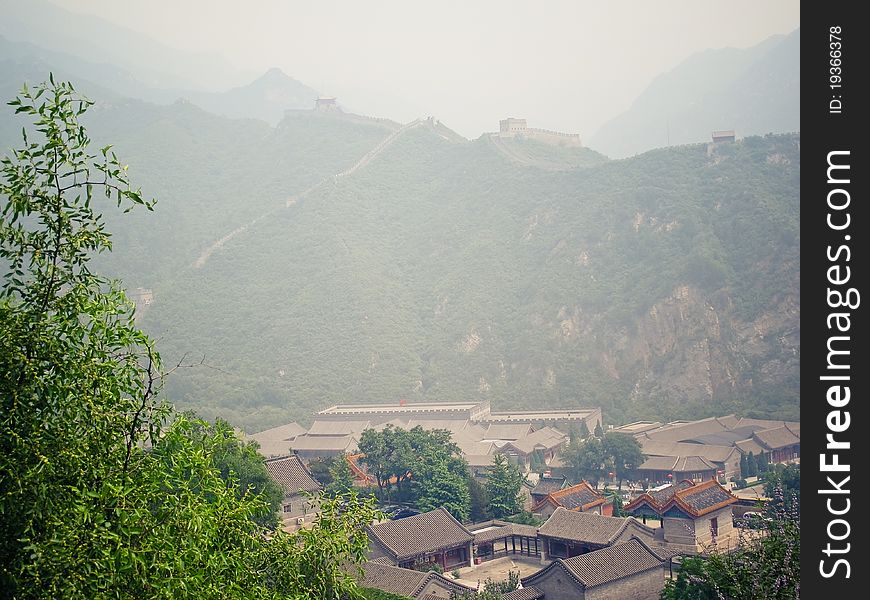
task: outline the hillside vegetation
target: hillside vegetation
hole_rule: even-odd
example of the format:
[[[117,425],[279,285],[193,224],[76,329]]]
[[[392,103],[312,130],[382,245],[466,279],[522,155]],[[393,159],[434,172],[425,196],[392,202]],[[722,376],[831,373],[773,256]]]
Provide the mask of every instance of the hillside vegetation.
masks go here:
[[[790,418],[798,416],[799,314],[799,136],[754,138],[709,150],[706,144],[658,150],[631,159],[557,171],[517,164],[484,139],[463,143],[425,127],[407,130],[369,164],[346,177],[332,179],[391,132],[387,125],[300,113],[272,129],[255,122],[221,120],[186,104],[163,108],[137,106],[101,111],[92,128],[117,140],[136,168],[135,177],[161,200],[150,227],[128,227],[117,235],[114,271],[132,285],[154,288],[155,300],[141,322],[159,340],[166,362],[205,363],[174,372],[167,384],[171,396],[181,406],[255,430],[290,419],[308,420],[312,412],[333,403],[489,399],[499,408],[601,405],[609,420],[698,417],[730,411]],[[210,243],[238,229],[198,268],[192,265]],[[123,111],[136,109],[149,117],[133,119]]]

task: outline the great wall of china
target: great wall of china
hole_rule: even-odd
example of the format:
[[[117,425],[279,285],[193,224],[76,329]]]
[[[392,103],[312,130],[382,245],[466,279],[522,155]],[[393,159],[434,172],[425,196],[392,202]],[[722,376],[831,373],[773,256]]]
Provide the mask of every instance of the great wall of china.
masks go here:
[[[214,252],[258,222],[281,209],[292,206],[319,188],[330,183],[335,184],[340,179],[346,177],[363,168],[388,148],[406,132],[416,127],[427,125],[434,128],[436,122],[431,117],[426,119],[416,119],[400,127],[392,132],[351,166],[343,171],[323,178],[320,182],[302,192],[287,199],[283,205],[265,213],[229,232],[208,246],[191,265],[194,268],[198,269],[203,267]],[[356,114],[351,117],[358,117]],[[339,113],[343,115],[348,113]]]
[[[326,177],[319,182],[300,193],[287,198],[283,205],[265,213],[229,232],[205,248],[191,266],[197,269],[202,268],[214,252],[261,220],[283,208],[289,208],[322,186],[333,184],[363,168],[373,161],[405,133],[417,127],[425,126],[447,141],[457,141],[465,139],[431,117],[419,118],[402,125],[388,119],[343,112],[337,104],[334,98],[318,98],[312,111],[295,109],[285,111],[286,117],[309,116],[316,114],[361,122],[374,123],[393,130],[384,139],[352,165],[343,171]],[[508,118],[500,121],[500,132],[485,134],[499,153],[514,162],[547,169],[547,165],[537,163],[517,155],[499,141],[504,138],[527,138],[553,145],[568,147],[582,147],[579,134],[566,133],[534,128],[528,128],[525,119]]]

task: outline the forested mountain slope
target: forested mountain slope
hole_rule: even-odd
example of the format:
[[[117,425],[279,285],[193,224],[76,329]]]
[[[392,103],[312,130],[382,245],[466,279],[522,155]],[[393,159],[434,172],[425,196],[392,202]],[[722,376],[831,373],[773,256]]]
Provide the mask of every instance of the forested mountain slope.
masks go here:
[[[611,421],[643,417],[686,418],[732,411],[789,418],[797,417],[799,385],[799,136],[755,138],[710,149],[701,145],[652,151],[632,159],[558,171],[523,166],[505,156],[486,139],[463,143],[425,127],[410,129],[363,168],[346,177],[331,179],[390,133],[376,124],[298,114],[273,130],[257,125],[217,138],[203,113],[195,128],[164,118],[125,133],[126,117],[96,129],[125,148],[138,180],[162,202],[134,231],[120,235],[118,245],[146,244],[149,267],[135,263],[136,249],[117,270],[126,280],[155,290],[155,302],[143,317],[143,325],[159,338],[168,364],[186,355],[188,362],[206,364],[174,373],[167,387],[178,404],[255,429],[290,419],[306,419],[312,411],[339,402],[491,399],[498,408],[601,405]],[[250,225],[226,241],[199,269],[190,265],[209,238],[216,239],[246,223]],[[297,202],[285,202],[320,179],[325,182]]]

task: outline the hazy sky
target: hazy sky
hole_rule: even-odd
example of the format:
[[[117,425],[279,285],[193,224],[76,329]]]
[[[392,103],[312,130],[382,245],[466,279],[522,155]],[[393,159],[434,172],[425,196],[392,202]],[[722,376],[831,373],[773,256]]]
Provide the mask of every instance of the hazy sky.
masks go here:
[[[657,74],[669,70],[696,51],[711,48],[751,46],[774,34],[790,33],[800,25],[799,0],[538,1],[500,0],[459,1],[367,0],[51,0],[74,12],[91,13],[151,36],[168,45],[197,52],[217,52],[235,64],[258,74],[274,66],[355,110],[405,121],[430,113],[469,138],[496,129],[498,119],[507,116],[527,117],[529,125],[579,133],[586,139],[607,120],[623,111]]]

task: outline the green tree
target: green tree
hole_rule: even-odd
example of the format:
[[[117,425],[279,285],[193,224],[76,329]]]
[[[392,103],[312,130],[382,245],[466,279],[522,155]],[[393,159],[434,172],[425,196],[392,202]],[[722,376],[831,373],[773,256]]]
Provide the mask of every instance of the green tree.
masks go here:
[[[595,424],[596,425],[594,429],[594,436],[599,439],[603,439],[603,432],[600,421]]]
[[[749,468],[748,466],[747,455],[741,453],[740,462],[740,468],[741,478],[744,478],[748,476],[748,472]]]
[[[277,524],[277,512],[280,508],[283,497],[283,492],[279,485],[271,478],[259,453],[257,441],[241,441],[228,421],[217,419],[214,424],[198,419],[192,414],[186,414],[192,424],[189,431],[195,445],[212,457],[212,464],[218,471],[225,482],[232,482],[238,498],[242,498],[247,494],[261,497],[264,502],[262,510],[253,517],[260,524],[274,528]]]
[[[767,453],[761,452],[756,459],[758,474],[763,477],[767,472],[769,467],[768,457]]]
[[[469,519],[473,522],[480,522],[487,519],[490,500],[485,486],[478,481],[473,476],[469,475],[468,480],[468,484],[470,503],[470,508]]]
[[[425,430],[419,426],[406,430],[388,425],[382,431],[366,430],[361,436],[359,447],[364,456],[361,460],[376,477],[382,498],[390,496],[390,481],[395,481],[396,491],[400,498],[413,503],[419,501],[422,492],[437,484],[428,480],[430,476],[441,475],[445,464],[458,476],[463,480],[461,485],[450,477],[451,485],[457,485],[467,493],[467,464],[460,459],[460,451],[451,438],[450,432],[445,430]],[[412,485],[408,489],[407,482],[412,480]],[[465,509],[466,518],[469,509]]]
[[[520,492],[524,479],[518,467],[512,464],[501,454],[497,453],[493,458],[493,464],[489,470],[485,486],[490,500],[488,513],[491,518],[500,519],[520,512],[522,508],[522,500]]]
[[[468,520],[471,508],[471,502],[468,484],[468,467],[464,460],[457,457],[446,456],[442,453],[430,453],[423,456],[414,472],[412,481],[413,501],[419,510],[426,512],[442,507],[452,514],[457,520],[464,522]]]
[[[772,500],[768,506],[768,513],[781,511],[800,518],[800,464],[779,464],[770,469],[765,487],[765,495]]]
[[[91,273],[89,259],[112,246],[96,208],[98,191],[124,210],[137,205],[151,206],[128,184],[127,171],[107,146],[97,156],[88,152],[89,138],[78,120],[91,104],[66,83],[56,83],[53,78],[32,90],[25,87],[11,105],[34,120],[34,130],[14,156],[2,158],[0,229],[0,270],[7,274],[0,295],[0,515],[0,596],[19,598],[329,598],[358,597],[356,585],[337,565],[360,563],[368,547],[364,528],[377,514],[372,503],[351,497],[340,512],[330,499],[322,499],[323,513],[312,529],[292,535],[269,531],[255,520],[269,507],[264,494],[254,492],[256,477],[248,477],[234,455],[248,452],[229,429],[175,414],[158,400],[161,377],[160,360],[151,340],[134,326],[133,307],[117,284]]]
[[[24,147],[2,160],[3,178],[0,195],[4,200],[0,222],[0,268],[6,275],[0,297],[0,415],[0,515],[0,565],[3,589],[23,591],[36,583],[59,591],[72,585],[63,582],[62,567],[73,549],[87,557],[107,535],[94,535],[77,541],[64,520],[78,513],[81,519],[99,518],[103,503],[112,503],[112,488],[129,489],[132,475],[143,460],[138,449],[142,441],[152,439],[167,413],[154,399],[159,361],[150,341],[132,325],[132,307],[116,285],[89,272],[89,257],[112,247],[100,217],[93,208],[95,189],[127,208],[137,205],[151,206],[127,183],[126,170],[106,147],[99,156],[88,154],[88,136],[78,120],[91,103],[76,95],[71,85],[52,82],[32,91],[26,88],[9,105],[33,118],[37,135],[29,137],[23,129]],[[104,528],[107,534],[120,525],[110,512]]]
[[[318,457],[311,460],[307,466],[313,477],[322,485],[324,489],[328,489],[332,482],[332,477],[331,473],[335,457]]]
[[[581,421],[578,435],[580,440],[584,440],[589,437],[590,433],[589,429],[585,421],[585,420]]]
[[[758,468],[756,459],[753,452],[751,450],[747,457],[747,470],[743,477],[753,477],[758,475]]]
[[[621,491],[622,480],[629,476],[643,463],[644,459],[639,442],[631,435],[621,433],[609,432],[603,438],[603,448],[613,467],[616,476],[619,480],[618,487]]]
[[[524,510],[516,514],[504,518],[504,520],[513,523],[538,526],[543,524],[545,520],[534,515],[529,511]]]
[[[327,492],[333,495],[341,495],[346,494],[353,489],[353,473],[351,469],[346,456],[343,455],[336,458],[332,463],[329,470],[331,482],[327,488]]]
[[[568,446],[565,452],[565,458],[572,471],[572,478],[576,481],[587,480],[595,485],[604,475],[608,466],[608,457],[601,439],[591,436],[584,441]]]
[[[607,494],[612,500],[613,507],[613,511],[612,516],[617,517],[623,517],[630,516],[623,510],[624,503],[620,494],[616,492],[608,492]]]

